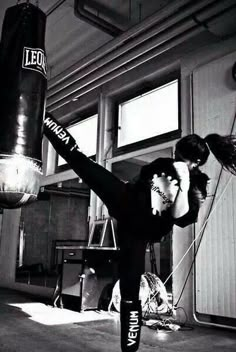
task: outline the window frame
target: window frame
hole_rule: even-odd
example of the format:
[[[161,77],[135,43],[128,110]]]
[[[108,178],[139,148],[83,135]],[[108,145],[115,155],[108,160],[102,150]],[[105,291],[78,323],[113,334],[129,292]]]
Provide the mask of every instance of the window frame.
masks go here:
[[[180,72],[175,71],[164,77],[152,82],[147,82],[141,86],[140,85],[130,93],[120,97],[115,101],[114,105],[115,111],[113,123],[113,133],[114,131],[113,140],[113,155],[116,156],[130,152],[148,147],[177,139],[181,137],[181,117],[180,119],[181,111],[181,87]],[[143,94],[145,94],[164,85],[169,83],[177,79],[178,85],[178,129],[152,137],[139,141],[122,146],[118,148],[119,112],[119,105]]]
[[[66,124],[65,127],[67,129],[90,118],[95,115],[99,115],[98,114],[97,110],[91,110],[85,115],[84,115],[80,118],[74,119]],[[58,164],[59,155],[60,154],[56,153],[55,164],[55,172],[56,174],[59,173],[69,170],[71,170],[71,168],[67,162],[65,164],[59,165]],[[93,155],[89,156],[89,158],[95,161],[96,159],[96,153]]]

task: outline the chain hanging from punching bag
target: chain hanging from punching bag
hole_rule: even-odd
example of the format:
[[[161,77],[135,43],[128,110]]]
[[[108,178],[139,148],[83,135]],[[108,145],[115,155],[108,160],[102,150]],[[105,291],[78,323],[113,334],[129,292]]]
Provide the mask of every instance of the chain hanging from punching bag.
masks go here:
[[[41,151],[42,145],[43,120],[45,109],[47,81],[46,76],[46,60],[44,43],[45,37],[46,15],[37,7],[27,1],[21,4],[16,5],[7,9],[4,17],[0,47],[0,206],[4,208],[16,208],[33,201],[37,199],[42,171]]]

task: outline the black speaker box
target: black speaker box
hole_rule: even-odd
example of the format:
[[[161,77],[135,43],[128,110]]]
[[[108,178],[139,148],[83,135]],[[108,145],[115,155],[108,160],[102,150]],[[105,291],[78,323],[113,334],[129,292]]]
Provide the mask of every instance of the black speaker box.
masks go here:
[[[71,309],[76,311],[80,311],[81,309],[82,282],[82,278],[81,276],[83,268],[82,261],[74,260],[67,260],[63,262],[62,275],[62,286],[61,293],[62,303],[64,308]]]

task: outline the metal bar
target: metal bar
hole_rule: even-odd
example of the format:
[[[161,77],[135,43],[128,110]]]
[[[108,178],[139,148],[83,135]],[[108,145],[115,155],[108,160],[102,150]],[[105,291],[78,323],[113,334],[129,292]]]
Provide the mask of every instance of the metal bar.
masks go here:
[[[206,29],[205,26],[202,26],[195,22],[193,18],[188,18],[173,26],[163,33],[152,38],[143,45],[141,45],[133,50],[115,60],[111,61],[109,64],[90,74],[90,76],[87,71],[87,76],[82,79],[77,81],[60,92],[51,97],[49,96],[47,105],[50,111],[52,111],[59,107],[84,94],[91,90],[131,69],[128,67],[130,63],[133,68],[147,61],[163,52],[161,49],[167,44],[167,48],[163,49],[166,51],[175,46],[178,45],[178,37],[183,35],[182,41],[187,40],[183,37],[186,35],[190,37]],[[216,18],[218,14],[214,14],[211,18]],[[206,20],[210,23],[211,17]],[[158,52],[154,55],[152,53],[156,51]],[[136,63],[137,59],[140,63]],[[135,61],[136,65],[132,65]],[[194,32],[191,34],[191,30]],[[176,39],[176,45],[174,43]],[[212,10],[214,13],[214,8]]]
[[[191,38],[195,35],[205,30],[201,27],[196,26],[196,27],[180,35],[175,39],[160,46],[141,56],[126,64],[106,75],[87,85],[82,88],[75,91],[69,95],[57,101],[53,104],[48,106],[47,111],[51,112],[57,109],[70,102],[71,100],[79,97],[108,82],[126,72],[127,72],[161,54],[182,43],[186,40]]]
[[[87,56],[58,75],[49,81],[48,84],[49,90],[56,85],[61,83],[66,80],[71,76],[82,70],[89,65],[116,49],[122,45],[128,40],[132,39],[151,28],[153,26],[158,22],[171,15],[171,14],[189,3],[189,0],[175,0],[171,5],[160,10],[156,13],[145,20],[140,24],[140,23],[136,25],[129,30],[125,32],[118,37],[107,43]]]
[[[91,54],[97,58],[93,61],[93,65],[89,61],[89,57],[85,58],[87,64],[83,65],[83,59],[77,63],[78,67],[76,71],[67,76],[67,72],[63,73],[64,77],[63,82],[65,83],[49,81],[48,98],[77,81],[102,67],[106,64],[111,62],[118,57],[126,53],[135,47],[147,41],[151,38],[161,33],[165,30],[172,27],[172,26],[185,19],[189,20],[193,14],[204,6],[205,9],[208,5],[212,5],[212,1],[212,0],[207,1],[203,0],[196,4],[178,9],[175,13],[170,13],[162,18],[161,17],[146,30],[134,36],[130,31],[126,32],[117,39],[123,38],[123,40],[114,45],[117,40],[114,40],[108,43],[109,51],[103,50],[102,55],[96,57],[97,55],[96,51]],[[214,4],[220,0],[214,0],[213,3]],[[105,49],[103,45],[102,49]]]
[[[47,100],[47,108],[64,98],[81,89],[100,78],[113,72],[113,71],[123,67],[129,62],[142,56],[150,51],[166,42],[168,42],[182,33],[192,28],[197,27],[201,28],[191,19],[185,22],[178,24],[178,26],[174,26],[160,35],[157,35],[148,41],[132,50],[128,51],[123,55],[119,57],[115,60],[109,60],[106,65],[99,65],[97,70],[93,72],[82,72],[83,75],[79,74],[77,80],[72,84],[68,86],[54,95],[50,97],[50,91]]]

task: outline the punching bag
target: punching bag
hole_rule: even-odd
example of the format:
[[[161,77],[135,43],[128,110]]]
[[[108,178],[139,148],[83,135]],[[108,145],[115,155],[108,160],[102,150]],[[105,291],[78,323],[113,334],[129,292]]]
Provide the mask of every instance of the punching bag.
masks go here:
[[[44,43],[45,35],[46,15],[37,7],[27,2],[13,6],[7,9],[4,17],[0,47],[0,207],[7,208],[15,208],[20,207],[24,204],[36,200],[39,191],[42,172],[41,149],[42,143],[43,121],[45,109],[45,101],[47,84],[46,75],[46,60]]]

